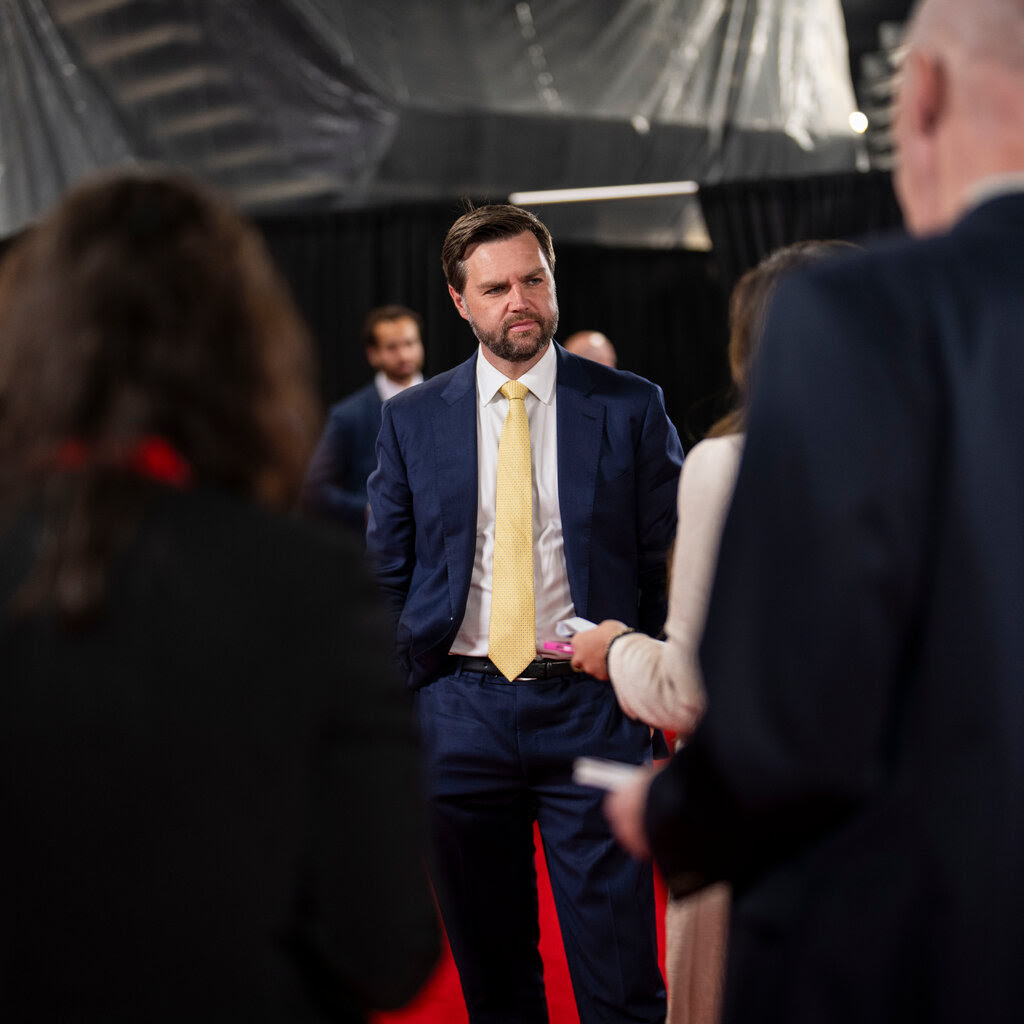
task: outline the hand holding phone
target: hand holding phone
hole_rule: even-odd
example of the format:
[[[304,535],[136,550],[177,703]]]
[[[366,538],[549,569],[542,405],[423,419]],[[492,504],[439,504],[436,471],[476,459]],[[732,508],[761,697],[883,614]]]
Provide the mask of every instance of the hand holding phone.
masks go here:
[[[558,641],[547,641],[543,643],[543,650],[565,655],[572,657],[574,650],[572,644]]]

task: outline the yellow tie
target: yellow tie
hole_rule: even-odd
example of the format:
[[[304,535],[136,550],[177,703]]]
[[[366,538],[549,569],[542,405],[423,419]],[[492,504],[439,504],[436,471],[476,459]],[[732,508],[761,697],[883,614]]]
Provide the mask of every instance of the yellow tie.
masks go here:
[[[491,611],[489,634],[489,657],[506,678],[511,680],[519,676],[536,655],[533,559],[532,485],[529,427],[524,400],[529,388],[518,381],[508,381],[500,390],[510,403],[499,442],[497,477]]]

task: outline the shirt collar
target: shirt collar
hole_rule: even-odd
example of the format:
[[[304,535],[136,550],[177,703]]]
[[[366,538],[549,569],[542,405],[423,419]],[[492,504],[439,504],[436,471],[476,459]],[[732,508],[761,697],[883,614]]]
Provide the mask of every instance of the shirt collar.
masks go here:
[[[518,379],[522,382],[539,401],[547,405],[553,402],[557,375],[557,362],[554,343],[549,341],[547,349],[539,361]],[[482,406],[489,404],[500,394],[500,389],[509,379],[492,365],[485,357],[481,345],[477,360],[476,375],[478,392]]]
[[[402,392],[408,387],[421,383],[424,379],[421,373],[416,375],[409,385],[402,385],[393,381],[382,371],[378,371],[375,376],[374,381],[377,392],[383,402]]]
[[[1014,193],[1024,192],[1024,171],[1020,171],[988,176],[975,181],[967,191],[968,209],[974,208],[990,200]]]

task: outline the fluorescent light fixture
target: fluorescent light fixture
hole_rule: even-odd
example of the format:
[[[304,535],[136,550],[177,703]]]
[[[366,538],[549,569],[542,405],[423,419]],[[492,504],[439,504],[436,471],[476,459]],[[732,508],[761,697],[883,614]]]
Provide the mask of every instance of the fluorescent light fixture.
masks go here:
[[[151,28],[131,34],[112,38],[86,50],[86,56],[94,64],[101,65],[108,64],[177,43],[186,44],[199,44],[203,38],[201,28],[197,25],[178,22],[157,25]]]
[[[230,125],[257,121],[255,110],[245,103],[200,109],[197,112],[178,116],[154,125],[154,134],[165,138],[207,132]]]
[[[140,103],[192,89],[224,82],[228,80],[228,74],[225,70],[208,65],[195,65],[165,74],[139,79],[117,89],[120,97],[125,103]]]
[[[545,190],[522,192],[514,192],[508,196],[509,203],[517,205],[530,205],[571,202],[642,198],[661,196],[684,195],[696,194],[699,189],[698,183],[694,181],[667,182],[599,187]]]
[[[246,206],[306,198],[312,196],[339,194],[342,188],[342,182],[328,175],[314,174],[307,178],[289,179],[274,181],[268,181],[251,186],[232,190],[232,197],[239,205]]]
[[[55,20],[62,24],[67,25],[105,13],[117,8],[127,6],[135,0],[83,0],[83,2],[65,4],[55,12]]]

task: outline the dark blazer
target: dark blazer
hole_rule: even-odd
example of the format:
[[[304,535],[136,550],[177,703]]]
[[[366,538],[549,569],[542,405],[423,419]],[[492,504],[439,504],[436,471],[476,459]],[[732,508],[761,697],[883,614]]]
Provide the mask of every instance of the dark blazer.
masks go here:
[[[723,540],[702,651],[710,709],[695,736],[652,787],[646,821],[659,864],[680,891],[722,876],[736,881],[725,1014],[729,1022],[1008,1022],[1022,1019],[1024,944],[1024,248],[1024,195],[989,201],[939,238],[897,241],[814,269],[782,286],[769,320],[756,375],[747,444]]]
[[[49,619],[0,617],[0,819],[5,824],[0,861],[0,1018],[6,1021],[360,1021],[369,1008],[394,1006],[410,998],[432,969],[439,943],[434,905],[422,864],[422,811],[418,783],[418,748],[405,687],[389,669],[387,616],[362,571],[359,545],[215,493],[160,491],[140,532],[115,565],[108,615],[91,630],[67,633]],[[24,526],[0,536],[0,598],[5,606],[26,570],[35,532]]]
[[[366,527],[367,492],[365,483],[376,465],[375,443],[381,422],[381,401],[373,381],[331,406],[323,432],[312,457],[300,497],[300,506],[303,513],[343,523],[364,535]]]
[[[666,600],[665,561],[675,530],[675,496],[682,455],[679,439],[665,412],[661,389],[642,378],[571,355],[556,345],[558,365],[556,391],[559,499],[570,591],[578,614],[595,621],[613,617],[656,634],[663,626]],[[438,675],[464,616],[475,552],[478,492],[476,354],[461,365],[387,402],[377,448],[379,466],[368,482],[372,510],[366,544],[384,590],[392,596],[398,614],[398,651],[414,688]]]

